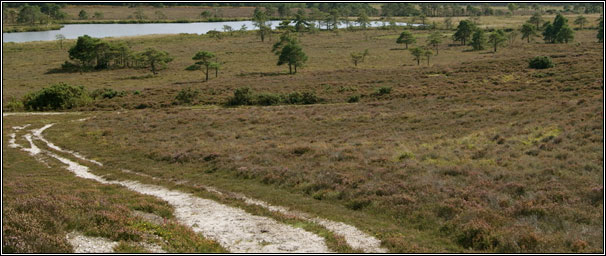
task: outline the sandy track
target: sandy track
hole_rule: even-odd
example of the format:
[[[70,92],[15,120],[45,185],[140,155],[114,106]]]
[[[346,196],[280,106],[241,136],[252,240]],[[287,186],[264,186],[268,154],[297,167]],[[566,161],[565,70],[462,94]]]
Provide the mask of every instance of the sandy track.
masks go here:
[[[187,193],[167,189],[160,186],[145,184],[134,181],[109,181],[90,172],[88,167],[58,155],[52,152],[38,148],[33,141],[33,137],[43,142],[42,132],[52,126],[52,124],[38,129],[30,130],[33,132],[23,135],[30,144],[29,149],[18,144],[18,147],[36,157],[43,153],[67,165],[67,169],[79,177],[93,180],[106,184],[119,184],[139,193],[152,195],[167,201],[175,208],[175,215],[178,221],[192,227],[194,231],[199,232],[207,237],[215,240],[232,252],[239,253],[253,252],[258,253],[323,253],[330,252],[326,246],[322,238],[310,232],[284,224],[270,218],[250,214],[241,209],[224,205],[214,201],[197,197]]]

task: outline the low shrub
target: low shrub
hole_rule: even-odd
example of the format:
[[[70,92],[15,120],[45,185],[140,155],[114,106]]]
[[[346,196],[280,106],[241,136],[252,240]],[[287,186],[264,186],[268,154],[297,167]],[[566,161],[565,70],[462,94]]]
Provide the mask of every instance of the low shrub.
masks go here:
[[[185,70],[190,71],[200,70],[201,66],[197,64],[193,64],[185,68]]]
[[[234,106],[241,105],[251,105],[253,102],[253,96],[251,90],[247,87],[242,87],[244,88],[239,88],[234,91],[234,96],[228,100],[228,105]]]
[[[263,93],[255,95],[254,100],[254,105],[269,106],[273,105],[277,105],[281,102],[281,98],[280,95],[268,93]]]
[[[199,93],[199,91],[194,89],[189,88],[185,88],[180,91],[175,98],[175,103],[180,104],[189,104],[193,103],[196,98],[198,97]]]
[[[310,92],[305,92],[302,94],[302,98],[301,103],[304,104],[315,104],[319,102],[320,100],[314,93]]]
[[[383,86],[385,87],[381,87],[376,90],[373,94],[375,96],[380,96],[388,94],[390,94],[392,88],[391,87]]]
[[[97,89],[91,92],[90,97],[92,97],[94,99],[101,98],[106,99],[110,99],[116,97],[122,97],[126,95],[126,92],[122,91],[123,92],[119,92],[113,89],[109,88],[105,88],[101,89]]]
[[[4,109],[7,111],[22,111],[24,108],[23,102],[13,97],[11,97],[6,104]]]
[[[70,109],[89,104],[92,100],[86,91],[83,86],[74,86],[63,83],[58,83],[42,89],[39,91],[31,93],[25,96],[23,102],[25,109],[30,110],[44,111],[47,110],[57,110]]]
[[[350,103],[360,102],[359,101],[360,99],[360,95],[354,95],[350,96],[347,102]]]
[[[550,58],[546,56],[538,56],[529,60],[529,66],[530,68],[539,69],[544,69],[554,67],[554,65],[551,59],[552,58]]]

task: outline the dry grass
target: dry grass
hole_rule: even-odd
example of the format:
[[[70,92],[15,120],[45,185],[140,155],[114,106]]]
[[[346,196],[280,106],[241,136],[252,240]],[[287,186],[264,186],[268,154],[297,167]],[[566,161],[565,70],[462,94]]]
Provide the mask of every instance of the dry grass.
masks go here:
[[[159,76],[136,79],[149,73],[141,70],[111,70],[81,74],[43,73],[62,64],[68,54],[51,43],[4,44],[3,97],[20,96],[53,82],[84,83],[90,89],[107,87],[141,93],[97,102],[88,109],[131,109],[145,102],[156,109],[90,113],[96,117],[84,124],[65,122],[48,131],[48,138],[60,146],[78,151],[107,163],[107,169],[126,168],[169,180],[188,180],[183,189],[195,189],[195,184],[211,185],[328,218],[353,224],[381,239],[392,252],[603,252],[603,101],[602,44],[595,42],[595,30],[576,31],[574,43],[568,45],[518,42],[495,53],[464,51],[471,47],[442,45],[430,66],[416,66],[409,53],[396,44],[394,36],[402,31],[370,30],[335,34],[330,32],[302,36],[302,44],[310,59],[308,66],[294,76],[284,75],[285,67],[275,67],[276,57],[270,53],[271,42],[261,43],[251,34],[216,39],[193,35],[151,36],[127,39],[137,49],[153,46],[170,52],[176,59]],[[312,91],[329,103],[306,106],[286,106],[225,108],[217,106],[170,107],[180,88],[191,87],[201,92],[196,102],[202,104],[223,104],[236,87],[250,86],[255,92],[284,93],[295,91]],[[226,63],[219,77],[203,83],[201,72],[184,71],[195,51],[212,50]],[[551,56],[556,66],[545,70],[527,69],[527,59],[538,55]],[[356,69],[349,61],[349,53],[367,48],[372,55]],[[418,45],[423,45],[429,31],[413,31],[418,37]],[[380,96],[372,95],[380,87],[392,87],[391,93]],[[346,103],[352,95],[362,95],[359,103]]]

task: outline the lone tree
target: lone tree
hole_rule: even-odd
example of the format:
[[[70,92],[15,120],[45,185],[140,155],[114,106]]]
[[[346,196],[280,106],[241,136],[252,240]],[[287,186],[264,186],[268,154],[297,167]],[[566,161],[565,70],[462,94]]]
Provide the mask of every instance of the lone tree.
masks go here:
[[[499,46],[503,44],[507,39],[504,31],[499,29],[493,32],[489,35],[489,39],[488,40],[489,42],[493,47],[495,53],[497,50],[497,46]]]
[[[553,24],[547,23],[543,32],[544,40],[549,43],[568,43],[574,39],[574,32],[570,28],[567,23],[567,19],[559,13],[555,18]]]
[[[257,34],[260,38],[263,43],[265,38],[265,37],[271,34],[271,27],[265,25],[261,25],[261,26],[257,32]]]
[[[483,30],[482,30],[479,29],[474,32],[471,43],[473,50],[483,50],[486,43],[486,38]]]
[[[355,52],[351,53],[351,57],[352,61],[357,68],[357,64],[360,63],[364,62],[365,57],[369,54],[368,49],[366,49],[362,52]]]
[[[522,26],[521,30],[522,34],[522,39],[526,39],[529,44],[531,37],[536,36],[536,31],[532,24],[526,23]]]
[[[88,14],[85,10],[81,10],[78,15],[79,17],[79,19],[84,20],[88,19]]]
[[[208,81],[209,77],[209,70],[213,64],[212,60],[215,56],[215,54],[211,52],[205,51],[200,51],[195,54],[195,56],[191,58],[198,61],[194,64],[201,66],[205,66],[205,72],[204,70],[205,76],[205,81]]]
[[[56,35],[56,39],[59,43],[60,47],[61,50],[63,46],[63,41],[66,39],[64,35],[62,34],[58,34]]]
[[[359,13],[357,21],[360,27],[365,30],[370,23],[369,19],[366,13],[366,10],[364,9],[359,9]]]
[[[543,23],[544,19],[543,21],[541,14],[539,12],[535,12],[530,18],[528,22],[535,25],[536,30],[539,30],[540,28],[540,24]]]
[[[277,64],[278,65],[288,64],[289,68],[289,74],[293,74],[292,69],[294,65],[294,73],[298,72],[297,71],[297,67],[302,67],[308,59],[307,55],[303,51],[301,47],[296,39],[292,39],[287,41],[285,45],[279,50],[276,52],[279,52],[279,56]]]
[[[409,49],[410,52],[413,56],[414,60],[416,60],[418,65],[420,65],[420,62],[425,51],[422,49],[418,47],[413,48]]]
[[[457,30],[453,36],[453,38],[457,41],[461,41],[464,46],[466,43],[469,39],[475,29],[475,25],[469,20],[463,20],[459,22],[459,23]]]
[[[428,38],[428,44],[433,47],[436,51],[436,55],[440,54],[439,53],[439,44],[442,43],[442,34],[438,31],[434,31]]]
[[[581,15],[577,17],[574,22],[577,25],[579,25],[581,30],[583,29],[584,24],[588,23],[587,22],[587,18]]]
[[[406,48],[407,50],[408,48],[408,44],[412,44],[416,42],[416,40],[412,33],[409,33],[411,32],[405,30],[405,31],[402,32],[399,37],[396,41],[396,43],[401,44],[405,44]]]
[[[147,48],[146,50],[137,54],[137,55],[141,61],[150,67],[150,69],[154,75],[157,74],[157,70],[165,67],[167,63],[173,60],[166,51],[163,51],[152,48]]]

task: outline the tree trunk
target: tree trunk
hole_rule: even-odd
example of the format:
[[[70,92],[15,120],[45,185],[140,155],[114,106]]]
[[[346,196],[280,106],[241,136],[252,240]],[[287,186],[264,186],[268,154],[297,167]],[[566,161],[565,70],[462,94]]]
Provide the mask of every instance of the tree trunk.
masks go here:
[[[496,54],[497,50],[497,45],[495,42],[494,47],[494,51]]]
[[[408,43],[405,43],[405,46],[407,50],[408,48]]]
[[[295,68],[295,72],[294,72],[296,75],[297,71],[297,66],[295,63],[294,68]]]
[[[206,77],[205,81],[208,81],[209,75],[209,67],[210,66],[206,65],[206,72],[205,73]]]
[[[420,58],[417,58],[418,65],[420,65]]]
[[[289,66],[289,74],[292,74],[292,67],[290,63]]]
[[[215,68],[215,76],[217,79],[218,75],[218,68]]]
[[[427,64],[429,67],[430,60],[429,56],[428,58],[427,56]]]

